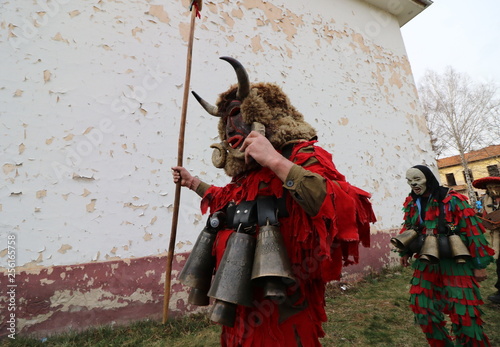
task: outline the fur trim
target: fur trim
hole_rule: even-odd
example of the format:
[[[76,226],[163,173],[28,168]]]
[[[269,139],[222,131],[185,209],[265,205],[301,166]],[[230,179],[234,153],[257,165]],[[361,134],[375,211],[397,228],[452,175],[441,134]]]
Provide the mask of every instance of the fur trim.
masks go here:
[[[284,93],[279,86],[271,83],[256,83],[251,85],[250,93],[242,102],[240,111],[243,115],[243,119],[246,123],[261,122],[266,128],[266,136],[275,148],[279,149],[286,143],[298,139],[309,140],[316,136],[316,130],[308,123],[304,119],[303,115],[290,103],[289,99]],[[230,176],[234,176],[248,170],[256,167],[256,165],[245,165],[244,161],[228,155],[227,163],[224,168],[225,172]],[[220,94],[216,104],[220,112],[224,112],[231,101],[236,98],[237,85],[233,85],[225,92]],[[225,130],[226,126],[225,120],[221,116],[218,126],[219,137],[222,141],[226,140]]]
[[[243,101],[241,107],[241,112],[246,123],[261,122],[266,128],[266,135],[275,148],[279,148],[287,142],[293,140],[302,139],[309,140],[316,135],[316,130],[309,124],[304,119],[303,115],[298,111],[294,107],[279,86],[271,83],[257,83],[251,85],[251,89],[249,94]],[[219,110],[224,110],[229,102],[235,98],[237,85],[233,85],[229,90],[221,94],[217,103]],[[221,117],[218,127],[219,135],[222,140],[226,140],[225,129],[226,124]]]

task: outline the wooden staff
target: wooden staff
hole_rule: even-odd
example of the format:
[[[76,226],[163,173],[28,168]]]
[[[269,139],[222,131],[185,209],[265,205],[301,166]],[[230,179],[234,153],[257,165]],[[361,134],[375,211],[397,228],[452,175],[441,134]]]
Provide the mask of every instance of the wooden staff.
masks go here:
[[[194,38],[195,21],[196,17],[200,15],[202,4],[202,0],[192,0],[190,8],[191,12],[190,32],[188,44],[187,58],[183,100],[181,115],[180,129],[178,143],[178,149],[177,166],[182,166],[183,164],[184,141],[187,107],[188,101],[192,59],[192,50]],[[176,238],[177,226],[180,202],[181,184],[181,180],[179,180],[176,185],[172,222],[169,246],[167,254],[167,260],[165,278],[164,294],[163,317],[163,324],[165,324],[168,318],[168,311],[170,298],[171,276],[172,265]],[[195,9],[193,11],[193,5]]]

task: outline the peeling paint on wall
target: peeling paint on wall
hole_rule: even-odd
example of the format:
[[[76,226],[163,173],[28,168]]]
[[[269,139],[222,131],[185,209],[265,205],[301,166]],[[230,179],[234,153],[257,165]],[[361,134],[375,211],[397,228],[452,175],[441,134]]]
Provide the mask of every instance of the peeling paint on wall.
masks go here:
[[[6,68],[0,80],[0,218],[4,232],[0,233],[0,267],[5,268],[7,261],[6,238],[9,233],[16,235],[18,243],[16,263],[28,281],[41,280],[44,286],[61,286],[79,266],[90,269],[101,262],[130,264],[136,258],[161,256],[168,249],[175,189],[170,171],[176,160],[190,15],[188,0],[159,4],[138,0],[131,2],[10,2],[3,4],[0,25],[0,59]],[[401,222],[400,208],[407,191],[403,176],[408,167],[423,163],[435,165],[427,128],[418,106],[416,89],[396,19],[391,16],[380,19],[379,12],[362,1],[326,0],[312,2],[243,0],[239,1],[207,2],[196,24],[191,87],[211,103],[236,80],[232,68],[217,58],[223,55],[233,56],[246,65],[251,82],[264,81],[280,84],[293,104],[318,131],[320,145],[332,152],[336,166],[352,183],[371,193],[378,222],[372,229],[375,234],[391,233]],[[217,141],[217,123],[190,98],[186,128],[185,166],[204,181],[218,185],[225,185],[230,179],[212,166],[210,144]],[[189,252],[207,218],[200,213],[198,195],[183,190],[175,250],[179,253]],[[70,306],[57,318],[49,310],[51,300],[44,299],[35,318],[40,326],[69,318]],[[108,291],[85,282],[77,282],[91,289],[79,291],[83,298],[104,298]],[[138,305],[151,292],[150,287],[136,293]],[[67,288],[59,287],[53,291],[65,295]],[[110,305],[123,304],[110,297]],[[385,249],[381,242],[373,250]],[[178,307],[184,307],[180,294]]]

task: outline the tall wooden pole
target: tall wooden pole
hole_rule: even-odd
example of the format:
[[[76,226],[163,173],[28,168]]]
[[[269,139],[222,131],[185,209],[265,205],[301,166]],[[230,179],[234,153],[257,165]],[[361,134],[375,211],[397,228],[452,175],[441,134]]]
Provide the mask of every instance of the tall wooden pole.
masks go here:
[[[195,20],[201,9],[201,0],[193,0],[191,4],[191,17],[187,56],[183,101],[181,113],[181,118],[178,145],[178,149],[177,166],[183,166],[184,139],[189,90],[192,61],[192,51],[194,38]],[[167,260],[165,276],[163,315],[163,324],[165,324],[168,318],[168,312],[170,297],[171,278],[172,266],[177,229],[181,190],[181,180],[179,180],[176,185],[170,238],[167,256]]]

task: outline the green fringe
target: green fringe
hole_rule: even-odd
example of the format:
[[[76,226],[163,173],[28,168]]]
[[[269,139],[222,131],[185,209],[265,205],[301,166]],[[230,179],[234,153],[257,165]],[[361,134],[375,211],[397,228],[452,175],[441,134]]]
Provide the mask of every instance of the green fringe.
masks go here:
[[[468,315],[471,320],[471,326],[462,326],[452,323],[453,334],[458,337],[462,336],[462,339],[457,338],[454,344],[448,340],[446,328],[438,326],[445,318],[442,311],[445,305],[444,301],[430,300],[424,292],[419,294],[411,294],[409,301],[414,307],[418,301],[419,307],[431,313],[432,323],[429,320],[429,314],[415,314],[415,322],[422,326],[427,326],[433,323],[433,333],[426,333],[426,337],[445,341],[446,347],[471,345],[463,341],[464,336],[483,342],[485,338],[482,327],[476,323],[475,307],[481,315],[480,307],[472,305],[465,305],[459,302],[447,302],[449,308],[461,316]],[[412,267],[416,270],[443,275],[460,276],[474,276],[474,268],[484,268],[490,263],[494,261],[493,257],[488,255],[482,256],[477,253],[476,258],[468,260],[465,264],[458,264],[452,259],[441,259],[437,265],[430,265],[417,260],[413,262]],[[433,286],[431,282],[422,278],[411,278],[410,283],[414,286],[418,286],[426,290],[442,291],[448,297],[461,301],[465,300],[469,301],[482,300],[479,288],[474,283],[471,288],[454,287],[446,286],[441,288]],[[456,231],[466,245],[477,249],[481,249],[488,244],[483,233],[467,237],[468,228],[474,228],[478,229],[481,222],[475,215],[459,219]],[[465,209],[471,208],[467,201],[463,201],[454,196],[448,203],[453,215],[462,215]],[[409,217],[411,210],[417,208],[411,201],[403,210],[408,218],[405,222],[406,225],[416,225],[419,217],[417,210],[414,216]],[[437,229],[438,219],[431,221],[425,221],[425,228],[430,229]],[[427,204],[427,211],[438,206],[437,201],[433,200]]]

